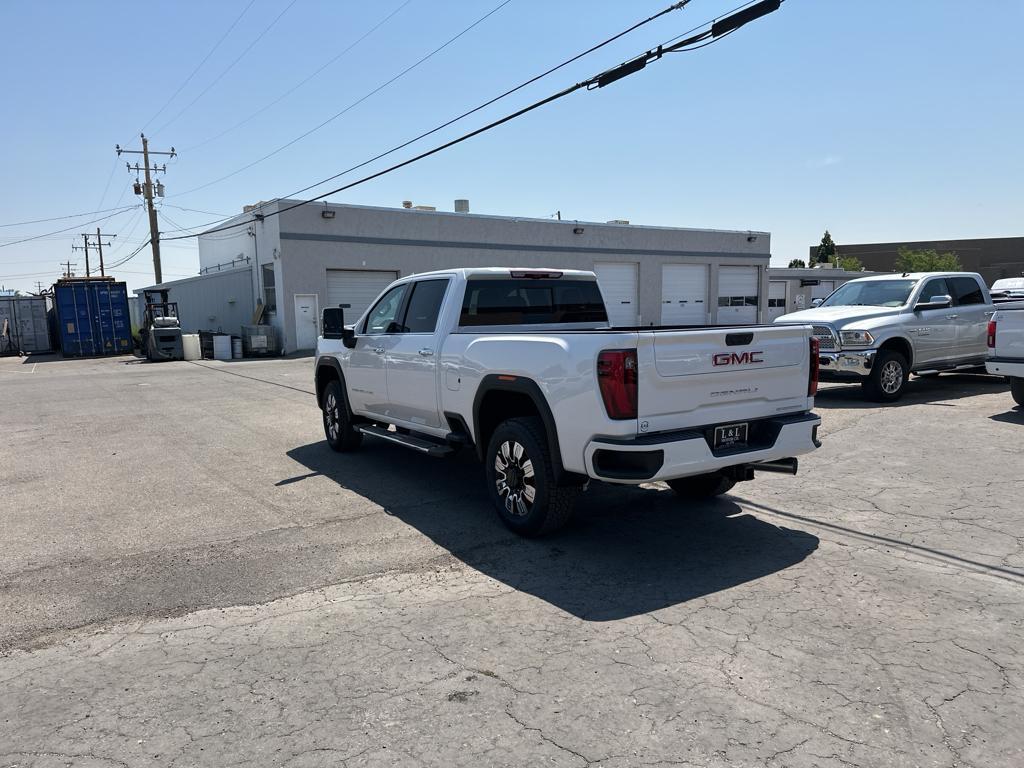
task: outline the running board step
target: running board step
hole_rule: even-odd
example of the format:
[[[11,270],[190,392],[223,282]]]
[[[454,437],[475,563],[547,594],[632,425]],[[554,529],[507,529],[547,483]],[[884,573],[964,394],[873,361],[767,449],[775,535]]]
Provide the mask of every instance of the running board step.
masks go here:
[[[356,429],[363,434],[382,439],[433,457],[442,457],[455,452],[452,447],[427,440],[413,435],[397,433],[375,425],[357,425]]]

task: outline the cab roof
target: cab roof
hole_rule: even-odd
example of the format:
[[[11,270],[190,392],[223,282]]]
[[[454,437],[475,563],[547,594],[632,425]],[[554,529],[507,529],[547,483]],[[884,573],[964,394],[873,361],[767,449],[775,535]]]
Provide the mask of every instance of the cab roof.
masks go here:
[[[539,267],[465,267],[417,273],[406,276],[402,279],[417,279],[426,277],[455,275],[467,280],[474,277],[501,278],[511,278],[513,273],[557,273],[559,277],[563,278],[567,277],[579,280],[597,280],[594,272],[585,270]]]

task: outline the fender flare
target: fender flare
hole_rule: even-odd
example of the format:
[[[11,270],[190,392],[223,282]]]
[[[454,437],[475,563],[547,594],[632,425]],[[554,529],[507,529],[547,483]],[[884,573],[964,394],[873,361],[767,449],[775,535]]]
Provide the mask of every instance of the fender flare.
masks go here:
[[[322,368],[331,368],[336,374],[341,386],[349,412],[351,413],[345,377],[340,364],[336,358],[329,356],[322,356],[317,361],[314,373],[315,395],[318,407],[322,407],[321,398],[322,393],[316,383]]]
[[[484,397],[491,392],[509,392],[526,395],[532,402],[540,417],[550,449],[556,481],[566,473],[563,467],[557,429],[550,406],[538,384],[533,380],[519,376],[512,380],[502,379],[499,374],[488,374],[481,380],[473,400],[472,427],[478,457],[482,462],[485,458],[487,446],[480,438],[480,413]]]

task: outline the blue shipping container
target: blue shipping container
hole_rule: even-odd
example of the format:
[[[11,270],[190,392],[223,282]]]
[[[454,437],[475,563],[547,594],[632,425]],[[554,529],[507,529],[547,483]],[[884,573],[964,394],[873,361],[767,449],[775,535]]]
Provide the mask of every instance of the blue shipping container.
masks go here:
[[[107,280],[74,279],[58,281],[54,286],[54,297],[61,348],[65,356],[89,356],[127,354],[133,351],[130,316],[126,283]]]

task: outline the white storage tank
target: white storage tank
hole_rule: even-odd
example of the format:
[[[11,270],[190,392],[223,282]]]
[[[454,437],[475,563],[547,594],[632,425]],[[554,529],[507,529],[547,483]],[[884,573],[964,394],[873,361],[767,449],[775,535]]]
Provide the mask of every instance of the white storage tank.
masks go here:
[[[213,345],[213,357],[217,360],[232,360],[232,350],[231,335],[215,335],[212,337]]]

